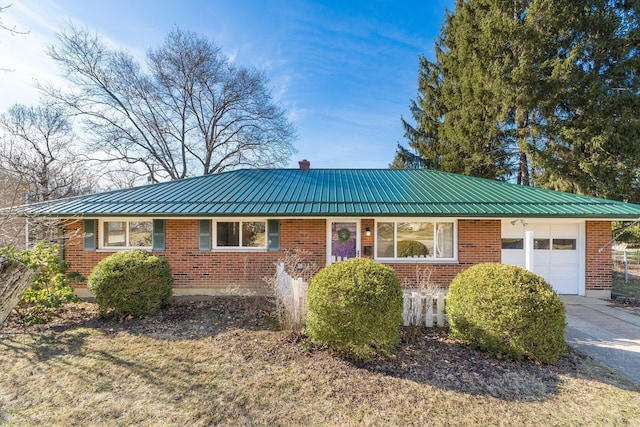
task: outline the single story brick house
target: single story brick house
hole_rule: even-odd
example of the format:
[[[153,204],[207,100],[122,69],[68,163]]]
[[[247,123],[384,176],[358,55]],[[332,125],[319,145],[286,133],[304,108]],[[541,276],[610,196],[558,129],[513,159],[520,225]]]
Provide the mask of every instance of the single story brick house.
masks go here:
[[[63,254],[71,269],[86,277],[100,260],[118,250],[137,248],[148,250],[169,260],[174,275],[176,295],[219,294],[232,291],[267,290],[263,278],[274,273],[276,261],[288,250],[303,249],[320,266],[353,257],[368,257],[393,267],[408,287],[416,276],[416,270],[428,268],[432,271],[431,280],[445,288],[460,270],[482,262],[501,262],[524,266],[524,231],[533,231],[533,270],[546,278],[557,292],[609,298],[612,284],[611,221],[640,218],[640,206],[630,204],[430,170],[350,169],[310,169],[308,162],[302,160],[300,169],[246,169],[83,196],[26,206],[22,213],[28,216],[62,218],[63,236],[78,236],[64,239]],[[78,294],[86,294],[86,289],[79,287]]]

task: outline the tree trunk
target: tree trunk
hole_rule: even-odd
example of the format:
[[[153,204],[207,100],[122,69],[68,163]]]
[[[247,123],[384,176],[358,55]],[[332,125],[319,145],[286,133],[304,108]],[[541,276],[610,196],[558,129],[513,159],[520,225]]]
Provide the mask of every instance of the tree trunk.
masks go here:
[[[528,186],[530,185],[529,168],[529,162],[527,154],[529,125],[529,112],[523,107],[517,107],[516,112],[516,124],[517,128],[516,131],[517,143],[519,151],[518,168],[517,183],[521,185]]]
[[[521,151],[519,154],[519,157],[517,183],[521,185],[528,186],[530,185],[529,170],[528,163],[528,159],[526,153]]]
[[[34,272],[29,270],[22,264],[16,261],[0,257],[0,325],[2,325],[10,313],[17,305],[20,299],[28,287],[32,284]]]

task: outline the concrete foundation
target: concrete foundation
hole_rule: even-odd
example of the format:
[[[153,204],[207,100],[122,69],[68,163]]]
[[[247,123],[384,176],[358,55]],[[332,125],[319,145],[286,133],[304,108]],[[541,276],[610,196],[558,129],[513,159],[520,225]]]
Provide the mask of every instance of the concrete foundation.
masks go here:
[[[586,290],[585,292],[585,296],[589,298],[595,298],[605,300],[610,300],[611,298],[611,290]]]
[[[273,291],[267,287],[255,288],[236,288],[232,287],[224,288],[184,288],[178,287],[173,289],[173,297],[179,297],[183,299],[187,297],[227,296],[269,296],[273,295]],[[76,295],[83,299],[90,300],[95,299],[95,295],[91,293],[88,289],[83,287],[84,288],[75,288],[74,291]]]

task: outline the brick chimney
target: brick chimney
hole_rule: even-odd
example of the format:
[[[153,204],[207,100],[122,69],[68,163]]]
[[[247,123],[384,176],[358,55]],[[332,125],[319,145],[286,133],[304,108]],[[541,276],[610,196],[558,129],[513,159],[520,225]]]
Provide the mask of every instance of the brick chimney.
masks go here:
[[[308,170],[310,167],[310,163],[308,160],[304,159],[305,160],[299,161],[299,168],[302,170]]]

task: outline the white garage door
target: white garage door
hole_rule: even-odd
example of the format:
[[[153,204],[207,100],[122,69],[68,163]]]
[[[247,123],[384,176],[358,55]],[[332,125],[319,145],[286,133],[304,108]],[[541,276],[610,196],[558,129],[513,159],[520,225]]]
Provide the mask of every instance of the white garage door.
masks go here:
[[[528,223],[524,227],[521,221],[513,223],[509,220],[502,220],[502,263],[525,267],[524,242],[525,231],[533,231],[534,240],[533,271],[543,277],[551,284],[555,291],[561,294],[583,294],[581,287],[583,282],[582,265],[581,224],[575,223],[560,223],[556,224],[534,223]]]

